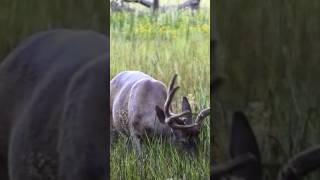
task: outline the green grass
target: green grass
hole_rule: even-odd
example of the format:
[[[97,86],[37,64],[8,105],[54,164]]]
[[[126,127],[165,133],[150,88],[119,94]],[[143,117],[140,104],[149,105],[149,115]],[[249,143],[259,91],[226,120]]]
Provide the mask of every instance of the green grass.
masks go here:
[[[190,11],[185,11],[160,14],[156,17],[146,15],[142,16],[135,15],[128,13],[113,13],[111,16],[111,59],[110,66],[111,74],[111,78],[121,71],[130,70],[138,70],[153,76],[153,77],[166,83],[167,84],[174,73],[178,74],[178,84],[181,88],[178,92],[173,103],[173,107],[175,111],[180,111],[181,95],[188,95],[192,107],[196,112],[205,107],[209,106],[210,93],[209,84],[210,77],[209,46],[210,35],[209,22],[209,11],[203,9],[193,15]],[[139,169],[138,161],[133,148],[126,148],[125,138],[121,137],[112,148],[110,157],[111,161],[111,179],[164,179],[171,178],[176,179],[185,177],[187,179],[209,179],[209,162],[210,143],[209,118],[207,118],[200,135],[201,141],[199,148],[199,153],[195,158],[180,152],[174,147],[167,143],[156,140],[143,144],[145,155],[145,159],[143,163],[143,170]]]

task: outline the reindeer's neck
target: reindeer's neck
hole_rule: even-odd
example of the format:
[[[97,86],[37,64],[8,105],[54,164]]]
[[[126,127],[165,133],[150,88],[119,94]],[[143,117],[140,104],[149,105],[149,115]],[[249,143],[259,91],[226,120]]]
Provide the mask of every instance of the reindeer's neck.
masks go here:
[[[168,125],[160,123],[159,121],[157,124],[156,122],[155,128],[158,136],[161,136],[166,138],[170,138],[172,135],[171,129]]]

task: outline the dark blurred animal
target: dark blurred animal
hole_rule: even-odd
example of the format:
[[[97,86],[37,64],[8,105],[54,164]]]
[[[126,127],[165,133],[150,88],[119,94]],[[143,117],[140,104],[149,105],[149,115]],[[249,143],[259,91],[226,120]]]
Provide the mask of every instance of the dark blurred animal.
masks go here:
[[[222,164],[217,165],[213,164],[211,168],[211,178],[219,180],[224,179],[239,180],[237,179],[248,180],[259,180],[263,179],[262,174],[262,169],[260,153],[256,139],[247,118],[244,113],[240,111],[236,111],[233,115],[231,135],[230,148],[231,160]],[[320,168],[320,145],[310,148],[309,148],[302,152],[297,154],[288,160],[288,162],[282,166],[282,167],[279,171],[278,180],[297,180],[301,179],[310,172],[316,169]]]
[[[106,85],[109,74],[109,59],[108,38],[104,35],[93,31],[61,29],[37,33],[24,41],[0,64],[0,179],[21,180],[105,180],[107,176],[107,155],[108,151],[107,144],[107,106],[108,98]]]

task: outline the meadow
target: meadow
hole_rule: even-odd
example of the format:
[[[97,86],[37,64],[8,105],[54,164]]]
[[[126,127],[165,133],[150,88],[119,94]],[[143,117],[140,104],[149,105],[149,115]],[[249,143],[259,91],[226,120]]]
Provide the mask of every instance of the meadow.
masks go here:
[[[204,8],[197,12],[185,11],[176,11],[158,14],[157,16],[151,16],[150,14],[140,15],[124,12],[111,12],[110,43],[111,47],[110,62],[110,78],[114,77],[118,72],[129,70],[138,70],[150,75],[157,79],[162,81],[167,84],[175,72],[179,75],[177,83],[180,87],[172,105],[174,111],[179,111],[181,107],[181,99],[182,95],[188,96],[194,113],[210,105],[210,62],[209,58],[210,54],[210,49],[209,45],[210,37],[210,17],[208,9]],[[127,149],[125,137],[120,137],[116,143],[111,147],[110,157],[111,179],[178,179],[182,178],[187,179],[209,179],[210,137],[209,118],[207,118],[204,123],[200,137],[201,141],[199,148],[199,153],[193,157],[179,151],[172,145],[158,140],[149,141],[143,145],[144,151],[145,152],[142,170],[140,169],[135,152],[133,148]]]

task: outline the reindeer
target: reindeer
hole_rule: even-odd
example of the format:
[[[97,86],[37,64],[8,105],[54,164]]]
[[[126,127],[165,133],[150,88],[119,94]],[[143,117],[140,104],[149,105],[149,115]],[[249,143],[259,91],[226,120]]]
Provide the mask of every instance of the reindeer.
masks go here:
[[[220,179],[228,179],[259,180],[263,179],[262,176],[262,169],[260,153],[258,145],[253,132],[247,118],[242,111],[236,111],[233,115],[230,148],[231,160],[223,164],[217,165],[213,164],[211,168],[211,178],[219,180]],[[279,171],[277,180],[296,180],[301,179],[310,172],[320,167],[320,145],[317,145],[297,154],[288,160]]]
[[[177,75],[175,74],[171,80],[167,89],[165,84],[141,72],[135,71],[126,71],[118,74],[110,81],[110,108],[112,119],[112,128],[117,132],[131,138],[134,145],[140,157],[142,153],[140,141],[147,137],[159,137],[170,138],[172,143],[185,150],[192,151],[194,152],[196,148],[196,144],[203,120],[210,114],[210,108],[206,108],[199,113],[193,122],[190,105],[187,98],[183,96],[182,105],[182,112],[177,114],[172,112],[170,109],[170,105],[175,94],[179,87],[174,87]]]
[[[26,39],[13,51],[7,57],[0,65],[0,180],[8,180],[58,180],[103,180],[107,179],[107,164],[108,160],[106,155],[108,152],[106,135],[108,130],[106,122],[108,95],[106,99],[106,87],[109,56],[107,44],[109,39],[104,35],[96,32],[81,30],[72,30],[61,29],[49,31],[40,32]]]

